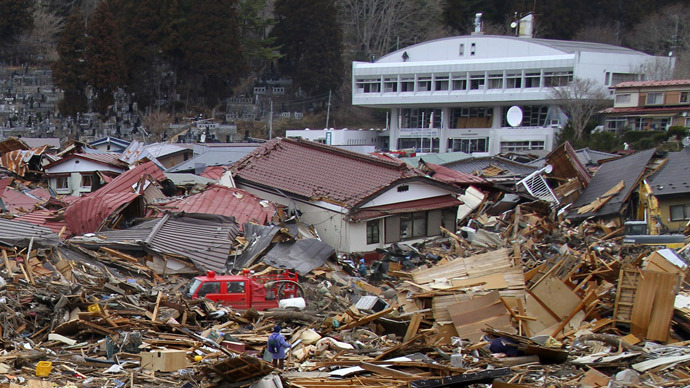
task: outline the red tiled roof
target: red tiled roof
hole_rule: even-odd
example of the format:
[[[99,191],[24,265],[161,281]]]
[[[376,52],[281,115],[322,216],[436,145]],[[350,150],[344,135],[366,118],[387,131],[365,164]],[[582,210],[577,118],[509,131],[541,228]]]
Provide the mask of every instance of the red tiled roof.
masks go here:
[[[10,188],[6,188],[1,197],[4,204],[6,208],[10,213],[14,213],[22,209],[26,211],[32,211],[36,203],[41,202],[38,200],[28,196],[22,192]]]
[[[669,86],[690,86],[690,79],[678,79],[674,80],[659,80],[637,81],[628,81],[619,83],[614,86],[616,88],[631,88],[646,87]]]
[[[140,195],[130,191],[120,191],[118,192],[106,193],[102,195],[82,197],[66,209],[64,213],[64,217],[70,229],[77,234],[91,233],[97,231],[102,222],[121,206],[132,201]]]
[[[55,219],[59,217],[52,211],[44,209],[40,209],[29,213],[24,214],[16,218],[18,221],[22,221],[49,228],[55,233],[59,233],[63,227],[67,227],[61,238],[65,238],[72,235],[72,232],[68,226],[66,221],[61,216],[59,220]]]
[[[304,140],[278,138],[265,143],[235,163],[232,167],[236,179],[274,188],[308,198],[319,199],[352,207],[373,194],[401,179],[414,178],[429,179],[422,173],[402,163],[397,163]]]
[[[229,167],[223,166],[208,166],[210,167],[206,167],[204,171],[200,174],[200,176],[215,180],[219,180],[223,174],[228,168]]]
[[[481,177],[458,171],[439,165],[425,162],[425,164],[434,173],[430,175],[435,179],[446,183],[463,185],[468,184],[490,184],[487,180]]]
[[[244,190],[235,188],[228,188],[224,186],[212,185],[206,190],[202,192],[177,201],[159,204],[161,208],[175,212],[197,213],[214,214],[234,217],[240,225],[250,221],[261,224],[266,224],[274,214],[276,209],[274,204],[264,200]],[[267,206],[262,206],[262,202]]]
[[[682,107],[678,106],[667,106],[663,107],[628,107],[608,108],[601,111],[601,113],[610,114],[650,114],[679,113],[687,111],[690,111],[690,107],[686,106]]]
[[[440,209],[462,205],[463,202],[450,195],[441,196],[391,204],[373,207],[365,208],[353,213],[352,218],[356,220],[366,220],[381,217],[388,215],[420,211]]]

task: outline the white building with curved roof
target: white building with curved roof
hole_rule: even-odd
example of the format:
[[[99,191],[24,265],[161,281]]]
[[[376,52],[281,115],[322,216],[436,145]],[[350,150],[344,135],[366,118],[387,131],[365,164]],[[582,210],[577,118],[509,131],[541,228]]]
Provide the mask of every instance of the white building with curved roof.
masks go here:
[[[390,149],[414,148],[424,152],[438,152],[459,151],[484,155],[494,155],[502,152],[543,150],[547,152],[552,149],[555,135],[567,119],[552,96],[552,88],[566,85],[575,78],[591,79],[604,88],[625,81],[644,79],[644,69],[653,62],[667,61],[670,67],[674,58],[655,57],[635,50],[605,44],[476,34],[433,40],[404,48],[386,55],[373,62],[353,62],[352,103],[359,106],[389,109]],[[523,118],[518,125],[510,126],[505,115],[511,106],[520,106]]]

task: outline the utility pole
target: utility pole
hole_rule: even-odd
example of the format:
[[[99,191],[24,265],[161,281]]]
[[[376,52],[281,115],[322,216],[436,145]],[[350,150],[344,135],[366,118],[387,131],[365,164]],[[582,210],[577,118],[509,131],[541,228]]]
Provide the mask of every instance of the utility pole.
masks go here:
[[[270,104],[269,123],[269,140],[272,139],[272,130],[273,112],[273,108],[272,99],[270,99]]]
[[[325,129],[328,129],[330,115],[331,99],[331,90],[329,90],[329,95],[327,107],[327,111],[326,124]]]

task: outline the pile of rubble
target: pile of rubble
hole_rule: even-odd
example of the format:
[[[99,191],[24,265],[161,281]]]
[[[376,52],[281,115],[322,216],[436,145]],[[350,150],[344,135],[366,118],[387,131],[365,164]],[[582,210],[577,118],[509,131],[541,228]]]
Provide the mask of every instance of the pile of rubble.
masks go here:
[[[690,350],[685,346],[690,322],[690,299],[682,289],[687,268],[683,252],[620,245],[620,230],[605,233],[607,226],[591,223],[572,228],[556,219],[541,202],[525,203],[500,217],[475,216],[484,222],[469,239],[446,230],[446,236],[416,247],[396,244],[381,254],[382,259],[368,265],[368,277],[360,277],[349,259],[332,256],[300,277],[307,309],[234,310],[205,298],[189,299],[185,288],[192,275],[167,274],[153,264],[150,254],[132,256],[125,251],[78,240],[46,244],[45,236],[13,241],[13,248],[3,248],[0,269],[2,280],[0,323],[3,349],[0,353],[0,381],[15,386],[78,386],[97,387],[148,386],[254,386],[258,387],[383,386],[436,387],[491,383],[495,386],[675,386],[690,382]],[[276,324],[283,325],[283,333],[292,345],[283,371],[275,371],[266,357],[267,338]],[[273,268],[255,259],[250,270],[260,274]],[[272,236],[288,233],[284,226]]]

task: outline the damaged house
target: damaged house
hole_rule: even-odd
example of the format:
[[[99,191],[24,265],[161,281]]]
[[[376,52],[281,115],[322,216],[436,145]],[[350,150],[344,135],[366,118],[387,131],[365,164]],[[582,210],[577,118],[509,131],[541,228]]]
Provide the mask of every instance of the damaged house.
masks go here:
[[[119,155],[111,153],[75,153],[51,163],[44,167],[46,177],[52,190],[59,195],[68,195],[79,196],[94,191],[123,172],[127,170],[127,164],[119,160]]]
[[[232,166],[233,177],[237,186],[263,198],[285,206],[299,215],[304,223],[313,224],[321,239],[338,251],[351,252],[368,252],[399,241],[413,242],[440,235],[440,225],[453,230],[455,226],[457,209],[461,203],[455,196],[463,190],[428,177],[425,173],[399,161],[391,161],[347,151],[314,142],[292,139],[274,139],[262,145]]]

